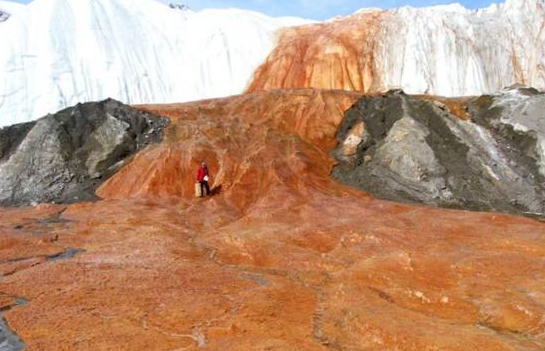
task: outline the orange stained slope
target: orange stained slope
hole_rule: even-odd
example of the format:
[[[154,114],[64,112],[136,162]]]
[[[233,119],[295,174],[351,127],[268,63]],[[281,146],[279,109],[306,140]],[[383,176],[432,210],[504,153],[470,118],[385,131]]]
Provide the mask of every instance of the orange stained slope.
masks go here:
[[[327,152],[335,147],[335,132],[345,112],[360,96],[356,93],[336,91],[293,90],[241,95],[230,98],[175,105],[146,106],[142,108],[170,118],[173,124],[166,130],[164,142],[138,154],[133,162],[105,183],[96,193],[102,198],[153,197],[181,197],[187,199],[193,196],[194,173],[202,160],[207,162],[211,171],[214,185],[226,193],[225,198],[243,207],[261,196],[263,191],[272,186],[292,187],[296,191],[305,189],[307,184],[329,184],[328,176],[333,163]]]
[[[371,12],[358,14],[338,20],[322,23],[283,29],[279,35],[278,43],[267,59],[256,71],[252,81],[247,90],[249,92],[282,88],[302,88],[339,89],[364,92],[379,90],[375,86],[379,81],[373,53],[377,51],[377,41],[385,12]]]
[[[333,162],[328,153],[335,145],[334,134],[344,111],[359,97],[355,94],[337,91],[296,90],[263,92],[222,99],[183,104],[140,107],[172,118],[163,142],[139,153],[131,162],[97,191],[103,201],[65,206],[51,205],[0,211],[0,271],[5,275],[0,284],[0,305],[13,305],[17,296],[29,301],[4,313],[4,317],[31,350],[280,350],[463,351],[472,350],[513,351],[517,350],[542,351],[545,345],[545,224],[528,218],[403,205],[373,199],[358,191],[337,184],[328,177]],[[221,193],[209,199],[194,199],[192,193],[194,169],[203,158],[210,164],[213,186],[221,186]],[[51,261],[46,258],[69,247],[86,250],[73,258]]]

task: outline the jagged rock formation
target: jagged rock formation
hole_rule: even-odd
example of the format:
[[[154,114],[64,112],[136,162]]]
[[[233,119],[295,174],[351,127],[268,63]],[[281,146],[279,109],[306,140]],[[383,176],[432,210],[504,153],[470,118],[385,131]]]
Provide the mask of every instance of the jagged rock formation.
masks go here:
[[[445,104],[422,97],[409,96],[399,91],[380,96],[367,96],[362,98],[348,111],[337,135],[339,145],[334,153],[339,162],[332,175],[341,182],[362,188],[374,196],[390,200],[418,202],[432,205],[466,209],[496,211],[524,214],[529,213],[541,215],[545,214],[545,122],[545,95],[533,89],[514,88],[493,96],[484,96],[470,100],[462,111],[467,110],[465,116],[456,115]]]
[[[312,25],[282,29],[279,42],[266,61],[256,72],[248,92],[278,88],[315,88],[355,90],[365,92],[383,92],[393,88],[401,88],[410,93],[420,93],[449,96],[479,95],[485,93],[493,93],[507,86],[518,83],[543,89],[545,84],[545,0],[507,0],[503,4],[491,6],[482,10],[470,11],[457,4],[424,8],[405,7],[388,11],[372,10],[359,12],[352,16]]]
[[[92,199],[96,188],[123,165],[124,161],[137,151],[152,143],[160,140],[162,129],[167,125],[167,120],[150,114],[137,111],[114,100],[107,100],[102,102],[81,104],[36,121],[0,129],[0,205],[6,206],[45,202],[72,202]]]
[[[24,297],[29,301],[2,314],[30,351],[145,350],[238,350],[317,351],[340,350],[543,351],[545,343],[545,288],[543,284],[545,223],[522,217],[406,205],[373,199],[359,190],[339,184],[329,176],[334,161],[328,152],[336,146],[335,135],[346,110],[359,99],[359,94],[339,91],[298,90],[265,92],[186,104],[144,106],[139,108],[171,118],[161,142],[139,152],[126,166],[99,189],[103,201],[0,210],[0,308],[14,305],[12,297]],[[192,190],[195,168],[203,158],[209,162],[215,197],[195,200]],[[47,257],[59,257],[69,248],[85,249],[73,258],[51,261]],[[443,100],[450,110],[465,116],[451,101]],[[487,106],[483,99],[476,107]]]

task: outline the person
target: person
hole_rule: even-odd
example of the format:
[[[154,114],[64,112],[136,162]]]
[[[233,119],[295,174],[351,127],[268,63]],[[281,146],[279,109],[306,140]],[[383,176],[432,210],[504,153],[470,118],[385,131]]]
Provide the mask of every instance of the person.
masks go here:
[[[209,178],[209,172],[207,166],[205,162],[202,162],[200,167],[198,169],[196,175],[196,179],[199,184],[200,184],[201,190],[201,197],[205,194],[205,190],[207,196],[210,195],[210,190],[208,182]]]

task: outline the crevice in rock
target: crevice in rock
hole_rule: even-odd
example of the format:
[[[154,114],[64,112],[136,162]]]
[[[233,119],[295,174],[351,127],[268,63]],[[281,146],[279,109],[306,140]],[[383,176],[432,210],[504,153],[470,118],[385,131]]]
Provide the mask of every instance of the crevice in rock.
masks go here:
[[[19,262],[34,259],[45,258],[46,262],[51,261],[57,261],[72,258],[81,253],[86,251],[83,249],[74,248],[70,247],[67,247],[61,252],[49,255],[40,255],[24,257],[11,258],[0,261],[0,264],[9,263]]]
[[[13,229],[17,230],[26,231],[36,235],[39,235],[51,233],[58,231],[60,229],[67,229],[69,226],[69,224],[75,222],[74,220],[63,218],[62,214],[66,211],[67,207],[65,207],[59,211],[48,217],[28,220],[14,226]]]
[[[46,256],[47,261],[57,261],[72,258],[81,253],[85,252],[85,250],[83,249],[79,249],[75,248],[67,247],[64,252],[58,254],[50,255]]]

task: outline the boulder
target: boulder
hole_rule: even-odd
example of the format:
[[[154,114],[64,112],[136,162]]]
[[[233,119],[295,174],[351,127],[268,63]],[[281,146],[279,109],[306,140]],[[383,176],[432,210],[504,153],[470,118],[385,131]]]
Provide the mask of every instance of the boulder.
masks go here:
[[[160,140],[164,128],[169,120],[144,112],[138,111],[117,101],[109,99],[104,101],[80,104],[33,122],[11,126],[0,129],[0,206],[26,205],[47,202],[71,202],[93,199],[95,189],[120,168],[129,157],[149,144]]]
[[[470,120],[465,120],[454,114],[443,104],[427,97],[419,97],[391,92],[381,96],[367,96],[360,99],[347,113],[337,135],[338,147],[333,153],[339,163],[333,170],[333,177],[344,183],[363,189],[375,197],[397,201],[423,203],[428,205],[476,210],[493,211],[542,216],[545,211],[545,95],[533,89],[513,87],[493,96],[482,96],[471,100],[460,110],[467,110]],[[346,153],[347,145],[351,146],[350,153]]]

